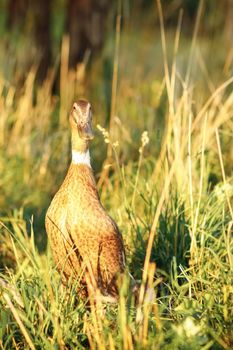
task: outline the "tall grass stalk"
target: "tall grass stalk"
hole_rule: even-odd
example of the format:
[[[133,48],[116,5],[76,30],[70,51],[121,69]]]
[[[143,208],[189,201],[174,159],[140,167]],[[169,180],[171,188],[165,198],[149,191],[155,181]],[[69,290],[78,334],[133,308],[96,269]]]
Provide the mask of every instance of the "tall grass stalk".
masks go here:
[[[116,24],[115,45],[114,53],[113,72],[112,78],[111,97],[111,105],[109,121],[109,132],[110,138],[113,138],[113,133],[114,129],[113,126],[114,118],[116,118],[117,95],[118,76],[119,66],[119,52],[120,46],[121,24],[121,18],[122,20],[121,11],[121,0],[119,0],[118,5],[118,12],[116,20]],[[107,146],[107,152],[106,159],[103,165],[103,169],[100,176],[98,183],[98,188],[101,188],[103,184],[104,184],[108,177],[110,164],[112,159],[112,148],[110,142]]]
[[[165,33],[161,1],[157,0],[161,32],[164,75],[161,79],[150,75],[133,84],[126,72],[121,75],[125,36],[120,26],[120,12],[117,18],[115,38],[115,50],[113,66],[112,95],[109,132],[100,127],[103,137],[98,145],[93,148],[93,160],[102,161],[103,144],[107,142],[107,159],[111,153],[112,168],[103,167],[98,185],[105,185],[101,195],[102,201],[116,220],[123,235],[127,254],[126,272],[122,279],[118,304],[103,303],[100,295],[94,299],[90,288],[90,300],[85,302],[77,293],[82,273],[64,288],[51,256],[50,248],[44,245],[46,233],[42,224],[46,208],[64,177],[69,159],[69,141],[67,114],[74,98],[84,93],[86,65],[88,58],[72,72],[68,70],[69,39],[65,36],[62,43],[59,97],[54,95],[52,90],[55,76],[54,70],[41,87],[36,87],[35,79],[36,69],[32,67],[20,88],[0,77],[0,104],[1,108],[0,131],[0,171],[0,202],[2,210],[0,221],[0,348],[5,349],[69,348],[80,349],[190,349],[231,349],[233,345],[233,291],[232,287],[233,253],[232,226],[233,219],[231,202],[233,190],[230,168],[230,149],[228,143],[232,135],[232,111],[233,94],[230,88],[233,76],[214,84],[210,78],[207,82],[208,89],[194,88],[198,81],[193,73],[192,62],[198,63],[206,81],[205,60],[196,60],[196,53],[201,52],[198,31],[204,2],[200,1],[189,57],[183,66],[180,62],[182,15],[180,11],[172,48],[173,58],[169,57],[170,38]],[[162,125],[164,129],[157,153],[157,135],[154,130]],[[149,130],[149,144],[139,143],[143,130]],[[128,272],[137,280],[138,294],[134,292]],[[97,95],[96,103],[98,118],[102,108],[98,112],[99,99]],[[120,129],[121,138],[117,142],[114,138]],[[135,79],[141,67],[135,66]],[[116,111],[119,116],[118,124],[114,122]]]

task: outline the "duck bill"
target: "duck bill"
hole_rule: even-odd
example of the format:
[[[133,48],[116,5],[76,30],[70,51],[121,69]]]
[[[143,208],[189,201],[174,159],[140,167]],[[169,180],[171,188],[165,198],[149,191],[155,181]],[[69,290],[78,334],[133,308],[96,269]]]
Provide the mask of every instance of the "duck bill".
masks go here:
[[[88,123],[85,127],[81,128],[78,128],[78,132],[81,139],[86,140],[92,140],[94,137],[94,135],[90,124]]]

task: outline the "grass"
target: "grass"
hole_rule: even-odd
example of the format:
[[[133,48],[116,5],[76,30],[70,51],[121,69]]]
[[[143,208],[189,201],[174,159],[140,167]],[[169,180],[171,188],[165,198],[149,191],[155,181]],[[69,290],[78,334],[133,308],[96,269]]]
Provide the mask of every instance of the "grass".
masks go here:
[[[69,43],[64,37],[61,52],[61,67],[58,97],[53,92],[55,69],[41,87],[36,86],[34,66],[28,73],[22,85],[7,80],[0,74],[0,103],[1,107],[0,132],[0,163],[1,171],[0,186],[1,216],[0,261],[1,265],[0,284],[0,348],[5,349],[173,349],[233,349],[233,278],[232,199],[233,193],[231,159],[233,80],[230,69],[225,77],[218,72],[210,74],[207,60],[202,54],[205,43],[195,33],[191,49],[184,58],[181,30],[181,17],[176,33],[170,33],[166,38],[160,13],[162,33],[162,49],[157,47],[143,64],[133,60],[132,53],[126,50],[130,37],[130,29],[121,35],[118,27],[115,54],[114,80],[111,86],[115,101],[105,103],[109,92],[109,73],[102,68],[100,58],[87,77],[85,63],[79,66],[76,72],[69,72],[67,66]],[[46,209],[63,178],[70,158],[67,113],[74,98],[86,93],[87,87],[95,108],[95,123],[101,125],[91,148],[94,169],[101,182],[100,190],[102,202],[117,222],[123,235],[127,254],[127,270],[140,282],[139,297],[136,302],[127,273],[122,284],[118,305],[86,304],[76,296],[76,286],[73,282],[63,289],[52,259],[50,249],[46,247],[46,235],[43,222]],[[156,75],[150,57],[160,57],[158,67],[164,66],[164,74]],[[149,49],[135,42],[135,56],[139,57]],[[216,62],[224,67],[224,51]],[[104,128],[111,112],[111,130]],[[110,45],[108,41],[103,54],[107,58]],[[127,71],[127,55],[132,64]],[[171,50],[172,34],[176,46]],[[108,172],[100,165],[105,161]],[[110,148],[106,161],[104,155]]]

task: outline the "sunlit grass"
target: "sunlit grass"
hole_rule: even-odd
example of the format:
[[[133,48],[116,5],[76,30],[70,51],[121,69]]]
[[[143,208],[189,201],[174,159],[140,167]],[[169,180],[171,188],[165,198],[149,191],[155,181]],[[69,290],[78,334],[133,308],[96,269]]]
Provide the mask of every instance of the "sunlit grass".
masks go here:
[[[86,62],[78,67],[76,72],[69,72],[67,64],[69,41],[64,37],[61,53],[61,68],[59,86],[59,96],[54,95],[53,88],[56,72],[52,72],[41,87],[35,85],[35,68],[31,68],[22,86],[17,86],[0,76],[0,104],[1,108],[0,131],[0,197],[1,215],[0,260],[1,265],[0,288],[0,348],[5,349],[69,348],[114,349],[231,349],[233,345],[233,279],[232,200],[233,192],[230,147],[233,108],[232,77],[226,77],[213,84],[207,69],[209,63],[201,60],[200,46],[196,43],[192,50],[195,72],[187,58],[181,67],[179,53],[180,21],[174,38],[175,45],[172,58],[167,56],[172,42],[162,35],[163,50],[158,50],[165,73],[155,78],[152,67],[145,74],[144,65],[134,60],[128,72],[124,64],[128,53],[122,50],[129,37],[118,37],[124,44],[116,50],[119,60],[115,83],[108,85],[106,80],[100,80],[99,66],[91,71],[92,81],[86,76]],[[117,222],[123,235],[127,256],[127,269],[139,283],[139,296],[135,299],[127,273],[121,287],[118,305],[105,305],[81,300],[76,293],[76,286],[72,280],[66,288],[62,287],[60,277],[55,268],[49,247],[39,253],[35,241],[44,247],[46,239],[43,221],[46,209],[63,178],[69,162],[69,137],[67,117],[73,99],[86,93],[86,80],[90,86],[89,96],[93,96],[95,115],[96,137],[91,147],[93,167],[97,173],[97,180],[102,178],[100,189],[102,202]],[[115,94],[114,109],[109,99],[103,108],[106,96],[102,94],[107,85]],[[102,170],[101,166],[108,146],[111,151]],[[111,129],[105,129],[111,111]],[[203,75],[208,87],[198,80]],[[133,78],[130,69],[136,68]]]
[[[226,209],[226,199],[223,186],[219,186],[212,194],[204,197],[201,203],[198,224],[196,228],[196,245],[197,265],[190,262],[190,243],[189,232],[191,228],[189,216],[190,208],[185,208],[182,197],[171,195],[160,216],[156,237],[153,244],[152,259],[156,264],[150,263],[148,271],[147,290],[141,306],[135,302],[133,293],[129,289],[129,282],[127,276],[121,290],[119,305],[95,305],[87,306],[79,299],[75,291],[76,287],[73,283],[65,289],[61,286],[60,277],[56,271],[49,251],[44,255],[39,254],[34,244],[33,230],[29,238],[22,212],[1,220],[2,232],[1,247],[7,249],[13,267],[1,274],[1,338],[3,348],[12,348],[16,343],[20,348],[35,347],[69,346],[85,348],[88,344],[93,348],[166,348],[173,349],[186,348],[196,349],[202,346],[209,348],[230,348],[232,336],[232,252],[231,219]],[[140,281],[150,226],[150,220],[146,219],[146,210],[151,211],[151,222],[153,218],[154,206],[158,199],[157,195],[152,195],[149,202],[143,200],[145,213],[138,216],[134,209],[121,209],[121,215],[128,217],[127,224],[121,223],[121,227],[127,247],[128,269]],[[137,311],[140,315],[137,321]]]

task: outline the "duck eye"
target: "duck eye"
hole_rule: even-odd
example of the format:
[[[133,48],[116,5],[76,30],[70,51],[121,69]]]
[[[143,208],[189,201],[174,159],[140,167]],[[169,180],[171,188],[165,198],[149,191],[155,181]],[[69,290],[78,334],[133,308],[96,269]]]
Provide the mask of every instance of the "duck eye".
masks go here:
[[[79,107],[78,106],[76,102],[73,104],[73,111],[76,110],[77,111]]]

